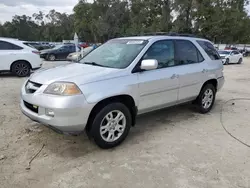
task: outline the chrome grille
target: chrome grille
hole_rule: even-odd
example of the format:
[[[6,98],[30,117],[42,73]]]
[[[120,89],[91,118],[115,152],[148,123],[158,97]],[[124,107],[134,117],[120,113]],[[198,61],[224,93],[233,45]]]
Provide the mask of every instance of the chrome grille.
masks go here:
[[[29,81],[28,81],[25,86],[26,93],[30,93],[31,94],[36,92],[42,85],[42,84],[37,83]]]

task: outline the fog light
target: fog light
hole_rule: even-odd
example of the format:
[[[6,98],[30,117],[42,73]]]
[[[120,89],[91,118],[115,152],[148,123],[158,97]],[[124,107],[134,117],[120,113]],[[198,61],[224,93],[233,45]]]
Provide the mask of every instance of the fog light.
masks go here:
[[[54,117],[54,111],[51,109],[45,109],[45,113],[47,116]]]

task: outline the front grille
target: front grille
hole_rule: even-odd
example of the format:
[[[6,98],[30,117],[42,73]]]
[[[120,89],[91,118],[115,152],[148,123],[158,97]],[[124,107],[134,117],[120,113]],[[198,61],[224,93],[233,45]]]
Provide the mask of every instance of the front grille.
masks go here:
[[[25,101],[23,101],[26,108],[27,108],[33,112],[38,113],[38,107],[29,103]]]
[[[27,93],[31,94],[36,92],[42,85],[42,84],[37,83],[29,81],[28,81],[25,86],[26,93]]]

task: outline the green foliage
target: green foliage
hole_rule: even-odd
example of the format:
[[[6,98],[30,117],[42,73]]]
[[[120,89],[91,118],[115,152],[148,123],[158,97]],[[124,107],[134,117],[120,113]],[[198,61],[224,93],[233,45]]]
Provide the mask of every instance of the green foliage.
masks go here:
[[[103,42],[109,39],[116,37],[142,34],[149,32],[168,32],[191,33],[207,38],[215,42],[222,43],[250,43],[250,37],[248,31],[250,28],[250,19],[245,9],[246,5],[249,3],[248,0],[94,0],[90,3],[85,0],[79,0],[79,2],[74,8],[74,14],[69,15],[52,10],[46,15],[42,12],[34,13],[32,17],[26,16],[14,16],[11,22],[0,24],[0,36],[19,38],[23,40],[36,40],[61,41],[64,39],[72,39],[75,32],[77,32],[81,40],[92,42]]]

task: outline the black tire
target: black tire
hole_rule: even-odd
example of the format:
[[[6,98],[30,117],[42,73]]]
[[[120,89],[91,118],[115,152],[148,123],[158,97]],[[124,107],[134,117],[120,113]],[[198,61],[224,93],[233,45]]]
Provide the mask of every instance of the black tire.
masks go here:
[[[47,60],[51,61],[55,61],[56,60],[56,56],[53,54],[49,54],[47,58]]]
[[[26,77],[30,75],[31,69],[30,64],[28,62],[24,61],[18,61],[14,63],[11,67],[11,72],[17,76],[20,77]]]
[[[243,59],[241,58],[240,58],[237,64],[242,64]]]
[[[229,59],[226,59],[225,65],[228,65],[229,63]]]
[[[208,84],[204,86],[201,91],[197,99],[196,103],[198,107],[199,112],[203,114],[210,112],[213,107],[215,101],[216,95],[216,90],[214,86],[215,85],[210,84]],[[208,103],[206,107],[205,103],[204,105],[203,98],[205,101],[204,97],[205,99],[206,92],[209,92],[207,91],[211,91],[213,96],[212,100],[211,97],[208,97],[209,100],[211,100],[211,102],[206,102]]]
[[[93,138],[95,142],[99,147],[103,149],[107,149],[112,148],[117,146],[123,142],[127,136],[130,130],[132,123],[132,119],[131,114],[129,110],[124,104],[120,103],[112,103],[104,107],[98,112],[94,118],[91,128],[90,133]],[[106,119],[104,118],[110,113],[114,111],[117,111],[122,112],[125,118],[126,118],[125,123],[126,124],[123,132],[117,140],[110,142],[106,141],[101,134],[101,127],[103,123]],[[111,132],[107,131],[108,134],[111,134],[109,133]],[[115,136],[115,133],[113,133],[113,136]]]

